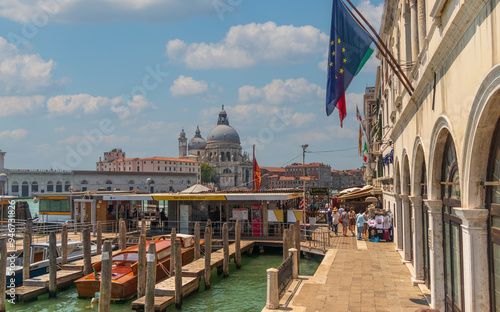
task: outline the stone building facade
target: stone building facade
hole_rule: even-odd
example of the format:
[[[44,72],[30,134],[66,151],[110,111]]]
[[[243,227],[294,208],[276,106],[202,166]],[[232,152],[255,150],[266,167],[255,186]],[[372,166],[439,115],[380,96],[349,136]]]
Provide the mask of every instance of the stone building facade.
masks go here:
[[[404,261],[409,263],[414,283],[429,289],[431,296],[431,307],[440,311],[500,311],[500,275],[494,273],[500,270],[500,130],[500,8],[498,0],[473,1],[389,0],[385,3],[380,36],[402,67],[415,90],[410,94],[392,72],[386,60],[381,61],[375,86],[377,101],[372,117],[379,134],[372,137],[369,158],[373,165],[367,166],[367,174],[377,170],[373,182],[384,189],[383,205],[395,213],[395,241]]]
[[[242,151],[240,139],[238,134],[234,128],[230,126],[227,114],[222,105],[222,109],[219,113],[217,124],[209,133],[205,142],[198,127],[195,133],[195,136],[190,140],[185,150],[185,134],[183,129],[179,138],[179,153],[180,157],[197,159],[200,163],[207,163],[219,174],[219,187],[222,189],[230,189],[235,187],[242,188],[240,187],[252,188],[253,172],[253,166],[248,154]]]

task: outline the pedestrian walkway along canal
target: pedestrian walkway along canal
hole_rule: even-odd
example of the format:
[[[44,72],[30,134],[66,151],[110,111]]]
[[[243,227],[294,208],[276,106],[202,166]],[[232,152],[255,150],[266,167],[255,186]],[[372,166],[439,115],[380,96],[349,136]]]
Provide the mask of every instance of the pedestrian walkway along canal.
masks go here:
[[[265,249],[265,254],[259,254],[256,248],[252,256],[244,255],[242,259],[242,267],[239,271],[232,260],[230,264],[230,275],[226,278],[217,275],[217,270],[212,270],[211,289],[207,291],[204,290],[204,281],[200,282],[200,290],[183,299],[182,310],[177,310],[173,305],[165,311],[260,311],[266,304],[267,269],[272,267],[277,268],[282,262],[282,252]],[[81,299],[77,298],[76,286],[72,286],[70,289],[57,293],[57,298],[49,300],[48,295],[41,296],[37,301],[29,303],[19,303],[15,305],[7,303],[7,311],[65,312],[90,311],[98,311],[97,305],[91,308],[89,299]],[[314,275],[323,257],[312,257],[308,260],[302,258],[300,265],[300,275]],[[111,312],[131,311],[131,301],[124,303],[111,305]]]

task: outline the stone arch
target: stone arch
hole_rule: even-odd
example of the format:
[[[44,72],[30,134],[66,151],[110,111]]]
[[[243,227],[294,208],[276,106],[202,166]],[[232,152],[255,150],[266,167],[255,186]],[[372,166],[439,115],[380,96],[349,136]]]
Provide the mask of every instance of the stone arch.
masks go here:
[[[423,168],[426,168],[424,146],[420,137],[417,137],[415,141],[413,152],[413,160],[411,168],[411,195],[421,195],[421,187],[420,182],[421,184],[422,178]],[[423,182],[426,183],[428,182]]]
[[[400,170],[399,159],[396,158],[395,163],[395,172],[394,189],[394,193],[400,194],[401,192],[401,178]]]
[[[463,161],[460,167],[461,177],[461,185],[469,188],[462,191],[462,206],[465,208],[484,208],[485,198],[485,188],[481,187],[477,182],[486,181],[488,160],[495,126],[500,117],[500,64],[491,69],[479,87],[473,100],[467,123],[462,153]],[[470,181],[466,184],[464,181]]]
[[[405,149],[403,152],[402,160],[401,181],[401,194],[410,195],[410,180],[411,182],[410,172],[409,159],[408,154]]]
[[[428,183],[427,188],[428,194],[428,198],[433,200],[441,198],[441,178],[442,164],[444,155],[444,151],[448,134],[450,134],[455,144],[457,142],[450,125],[450,123],[446,117],[440,116],[435,123],[432,131],[429,155],[433,156],[429,158],[428,173],[427,179]],[[461,163],[459,157],[460,153],[457,152],[457,160],[459,164]]]

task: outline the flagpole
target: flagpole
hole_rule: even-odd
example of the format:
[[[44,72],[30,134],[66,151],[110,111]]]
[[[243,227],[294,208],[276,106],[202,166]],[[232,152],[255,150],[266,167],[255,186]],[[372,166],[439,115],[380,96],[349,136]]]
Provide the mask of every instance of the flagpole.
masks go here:
[[[405,81],[408,85],[410,87],[411,91],[409,91],[406,85],[405,87],[410,94],[411,95],[414,90],[414,89],[410,82],[402,70],[400,66],[388,49],[378,34],[371,25],[359,11],[352,3],[350,0],[344,0],[347,1],[350,5],[366,24],[375,35],[378,40],[386,52],[394,63],[392,65],[389,61],[386,56],[384,56],[393,70],[398,76],[398,72],[402,75]],[[393,68],[395,63],[397,67],[400,71],[399,71]],[[374,42],[377,46],[377,43],[374,39]],[[355,18],[352,14],[352,12],[351,11],[351,15]],[[358,20],[358,25],[359,23],[361,27],[361,25]],[[350,11],[349,8],[345,7]],[[380,52],[380,47],[379,50]]]

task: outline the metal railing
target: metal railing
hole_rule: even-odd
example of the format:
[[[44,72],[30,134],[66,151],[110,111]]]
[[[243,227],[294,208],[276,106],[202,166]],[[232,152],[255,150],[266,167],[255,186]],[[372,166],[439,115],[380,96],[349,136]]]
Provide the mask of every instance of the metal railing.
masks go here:
[[[281,298],[285,292],[288,286],[292,279],[293,275],[293,265],[292,256],[288,256],[278,268],[278,297]]]

